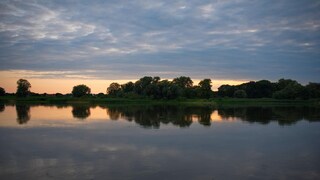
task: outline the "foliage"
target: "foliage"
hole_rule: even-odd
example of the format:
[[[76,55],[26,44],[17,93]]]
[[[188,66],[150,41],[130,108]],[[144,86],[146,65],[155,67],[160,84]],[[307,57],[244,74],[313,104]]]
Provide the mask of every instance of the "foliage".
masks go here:
[[[74,86],[72,91],[72,95],[75,97],[81,97],[87,95],[89,95],[91,93],[91,89],[87,86],[83,84],[75,86]]]
[[[111,83],[107,89],[107,94],[113,96],[115,96],[119,94],[121,90],[121,88],[120,84],[114,82],[112,83]]]
[[[4,88],[0,87],[0,96],[4,96],[6,93]]]
[[[17,90],[16,95],[19,97],[25,97],[29,95],[30,93],[31,84],[26,80],[24,79],[19,79],[17,82]]]
[[[237,98],[246,98],[247,96],[247,94],[245,90],[239,89],[240,90],[236,90],[234,93],[234,97]]]
[[[121,85],[117,83],[113,83],[107,88],[107,92],[109,96],[114,97],[137,98],[147,97],[154,99],[165,99],[188,98],[210,98],[213,93],[211,89],[211,79],[205,79],[199,83],[199,86],[193,86],[193,82],[190,77],[183,76],[176,78],[172,81],[166,80],[162,80],[158,77],[145,76],[134,82],[129,82]]]
[[[218,96],[223,97],[233,97],[235,91],[235,87],[230,85],[221,85],[218,89]]]
[[[217,97],[228,97],[245,98],[243,97],[252,98],[264,98],[287,99],[303,99],[320,98],[320,83],[310,83],[306,86],[301,85],[297,81],[290,79],[280,79],[274,83],[267,80],[261,80],[256,82],[252,81],[238,85],[223,85],[218,88]]]
[[[303,94],[305,93],[304,88],[303,86],[295,81],[291,81],[290,83],[286,84],[286,86],[281,86],[281,88],[284,88],[278,91],[273,94],[273,97],[277,99],[290,99],[305,98],[305,96]]]
[[[212,92],[211,87],[212,87],[211,82],[212,84],[211,79],[205,79],[199,82],[199,92],[201,93],[198,95],[202,98],[210,98],[212,96]]]
[[[320,98],[320,83],[312,83],[310,82],[307,86],[306,84],[306,89],[308,96],[308,98]]]

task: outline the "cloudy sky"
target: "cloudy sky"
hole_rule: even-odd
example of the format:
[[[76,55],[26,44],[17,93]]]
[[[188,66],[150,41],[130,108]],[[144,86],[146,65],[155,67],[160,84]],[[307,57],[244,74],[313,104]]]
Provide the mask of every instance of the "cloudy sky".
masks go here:
[[[107,81],[119,81],[134,80],[146,75],[171,79],[180,76],[189,76],[193,79],[210,78],[218,82],[240,82],[250,80],[268,79],[274,81],[283,78],[293,78],[304,84],[310,81],[319,82],[320,68],[320,0],[210,0],[183,0],[179,1],[141,0],[124,1],[120,0],[76,0],[37,1],[25,0],[1,0],[0,5],[0,72],[1,78],[0,85],[11,91],[15,90],[17,78],[29,78],[32,85],[40,90],[40,85],[49,81],[58,86],[63,84],[65,89],[71,87],[77,83],[90,83],[94,86],[100,83],[101,87],[92,87],[94,92],[105,92]]]

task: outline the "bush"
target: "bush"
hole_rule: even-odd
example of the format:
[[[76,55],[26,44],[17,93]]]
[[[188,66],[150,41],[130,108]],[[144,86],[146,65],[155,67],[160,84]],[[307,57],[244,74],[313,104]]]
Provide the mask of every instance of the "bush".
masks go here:
[[[4,88],[0,87],[0,96],[4,96],[6,93]]]
[[[87,95],[89,95],[91,91],[91,89],[85,85],[81,84],[83,85],[78,85],[73,87],[72,94],[74,97],[81,97]]]
[[[237,98],[246,98],[247,97],[247,93],[243,90],[236,90],[234,93],[234,97]]]

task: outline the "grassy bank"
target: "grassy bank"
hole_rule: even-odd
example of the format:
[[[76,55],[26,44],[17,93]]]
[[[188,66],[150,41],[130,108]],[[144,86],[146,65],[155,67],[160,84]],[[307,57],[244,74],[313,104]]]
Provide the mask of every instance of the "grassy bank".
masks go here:
[[[233,105],[242,106],[240,105],[248,106],[273,105],[271,106],[278,105],[320,105],[320,99],[304,100],[280,100],[268,98],[254,99],[250,99],[244,98],[240,99],[234,98],[223,98],[201,99],[186,99],[164,100],[158,100],[146,98],[133,99],[125,98],[112,98],[90,97],[83,97],[79,98],[69,97],[32,97],[20,98],[13,96],[4,96],[0,97],[0,101],[4,103],[17,103],[40,104],[114,104],[118,105],[125,104],[125,105],[129,104],[146,105],[150,104],[151,105],[157,104],[180,105],[208,106],[235,106]]]

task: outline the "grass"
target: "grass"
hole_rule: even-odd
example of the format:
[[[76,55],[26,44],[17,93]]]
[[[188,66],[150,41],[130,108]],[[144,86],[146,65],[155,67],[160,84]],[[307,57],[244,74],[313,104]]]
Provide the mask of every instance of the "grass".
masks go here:
[[[155,105],[160,104],[177,105],[200,106],[260,106],[291,105],[313,105],[320,106],[320,99],[304,100],[280,100],[268,98],[254,99],[249,99],[245,98],[241,99],[235,98],[223,98],[201,99],[192,99],[180,98],[172,100],[158,100],[147,98],[129,99],[131,98],[120,98],[82,97],[78,98],[72,97],[32,97],[20,98],[13,96],[4,96],[0,97],[0,101],[7,103],[17,103],[40,104],[109,104],[122,105],[120,104],[129,105],[129,104],[136,105]]]

